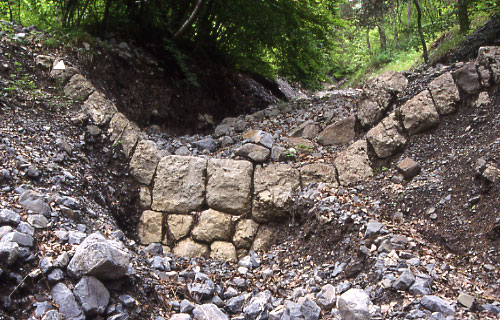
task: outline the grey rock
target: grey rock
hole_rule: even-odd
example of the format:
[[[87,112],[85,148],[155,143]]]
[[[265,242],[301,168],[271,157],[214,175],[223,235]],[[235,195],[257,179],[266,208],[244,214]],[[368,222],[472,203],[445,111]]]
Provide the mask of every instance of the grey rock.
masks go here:
[[[207,275],[197,272],[193,283],[188,284],[188,290],[192,297],[198,302],[205,300],[211,299],[213,297],[215,290],[215,285],[211,279]]]
[[[383,224],[373,219],[368,222],[367,227],[365,233],[365,237],[369,237],[372,235],[379,233],[382,228],[383,228]]]
[[[477,92],[481,89],[481,85],[479,79],[479,75],[476,69],[475,62],[467,62],[463,67],[459,69],[454,72],[454,77],[458,87],[462,90],[467,94],[472,94]]]
[[[432,281],[430,277],[422,274],[423,275],[419,275],[415,278],[415,282],[412,285],[409,290],[410,293],[414,295],[427,295],[431,293],[431,285]]]
[[[182,156],[190,156],[191,154],[191,152],[188,147],[184,146],[180,146],[175,152],[175,155]]]
[[[70,320],[85,319],[85,317],[77,302],[76,301],[74,296],[70,289],[63,283],[57,283],[52,289],[52,296],[54,303],[59,306],[59,313],[66,319]]]
[[[281,318],[281,320],[305,320],[302,313],[300,304],[289,301],[288,300],[285,304],[285,310]]]
[[[369,320],[370,318],[369,306],[370,300],[368,295],[362,290],[353,288],[344,293],[338,298],[337,305],[338,308],[343,320]]]
[[[13,242],[4,241],[3,237],[0,243],[0,261],[4,261],[7,265],[11,265],[15,262],[19,255],[20,251],[19,245],[17,243]]]
[[[20,222],[16,229],[18,231],[21,233],[26,234],[30,236],[33,236],[34,234],[34,228],[28,223],[23,221],[21,222]]]
[[[46,301],[42,302],[36,302],[35,305],[36,308],[34,314],[35,317],[40,318],[48,311],[53,309],[54,308],[50,302]]]
[[[231,126],[227,124],[220,124],[215,128],[214,133],[214,137],[217,138],[224,136],[229,136],[231,133]]]
[[[13,211],[8,209],[4,209],[0,210],[0,224],[6,224],[14,226],[17,226],[20,222],[20,215]]]
[[[374,149],[375,152],[379,158],[385,158],[394,155],[398,151],[403,148],[406,143],[407,139],[402,133],[402,128],[399,122],[396,118],[395,113],[392,113],[384,119],[367,133],[366,137]]]
[[[304,302],[302,304],[300,308],[300,310],[305,320],[318,320],[320,316],[321,312],[321,308],[312,300],[310,298],[306,298]]]
[[[136,300],[132,297],[129,295],[121,295],[117,298],[123,303],[124,306],[128,308],[132,308],[132,307],[136,306]]]
[[[93,92],[84,103],[82,108],[85,113],[89,115],[95,125],[100,126],[107,125],[113,117],[118,111],[116,105],[99,92]],[[124,145],[128,143],[126,135],[124,130],[120,139]],[[129,123],[126,128],[131,128]],[[70,84],[74,77],[70,80]],[[86,96],[86,92],[81,92],[85,93]]]
[[[207,150],[210,152],[215,152],[217,149],[217,141],[211,138],[207,138],[205,139],[199,140],[192,143],[195,147],[199,149],[200,151]]]
[[[191,316],[189,314],[185,313],[181,313],[177,314],[173,314],[170,318],[170,320],[191,320]]]
[[[42,318],[42,320],[60,320],[62,319],[60,313],[55,310],[49,310]]]
[[[241,157],[248,159],[253,162],[258,163],[263,163],[267,161],[269,159],[270,155],[270,150],[267,148],[256,144],[250,143],[246,143],[235,151],[235,154]]]
[[[396,280],[392,285],[392,287],[398,290],[407,290],[415,281],[415,277],[412,272],[408,269],[407,268]]]
[[[81,305],[84,312],[87,316],[99,314],[104,314],[105,310],[109,303],[110,295],[106,288],[99,280],[94,277],[83,277],[78,283],[75,287],[74,294]]]
[[[271,298],[271,294],[269,291],[265,291],[259,293],[252,297],[248,304],[244,307],[243,311],[245,315],[245,319],[252,320],[262,320],[267,319],[268,315],[268,304]]]
[[[65,277],[64,272],[60,269],[54,269],[53,271],[49,273],[47,277],[49,282],[51,283],[55,283],[60,281],[64,279]]]
[[[191,312],[195,307],[195,305],[188,300],[184,299],[180,302],[180,312],[183,313],[191,313]]]
[[[484,310],[493,313],[495,315],[499,315],[500,313],[500,306],[495,305],[491,304],[484,304],[480,306],[480,310]]]
[[[107,240],[97,232],[88,236],[77,249],[68,266],[68,270],[73,276],[78,277],[85,275],[94,276],[99,279],[103,280],[120,278],[126,274],[129,266],[129,256],[123,249],[122,245],[114,241]]]
[[[50,208],[47,203],[43,199],[42,195],[31,190],[27,190],[22,193],[19,199],[19,203],[22,205],[25,210],[29,210],[33,212],[33,213],[37,213],[46,215],[46,214],[50,213]]]
[[[448,302],[441,298],[436,296],[430,295],[425,295],[421,300],[421,305],[426,309],[435,312],[440,312],[446,315],[451,315],[452,317],[455,313],[455,309]]]
[[[28,223],[30,224],[37,229],[43,229],[47,228],[49,224],[49,220],[43,215],[39,214],[33,214],[28,216]]]
[[[12,231],[14,229],[10,226],[6,225],[7,226],[1,226],[0,229],[0,239],[4,238],[2,237],[4,236]]]
[[[226,303],[226,308],[230,313],[235,314],[241,313],[243,310],[243,305],[245,304],[246,300],[246,295],[240,295],[229,299]]]
[[[69,97],[69,98],[85,100],[95,91],[95,88],[85,78],[85,77],[80,74],[76,74],[72,76],[68,84],[65,86],[64,91],[65,95]]]
[[[212,304],[204,304],[196,307],[193,311],[193,319],[196,320],[229,320],[228,316],[223,313],[216,305]]]
[[[86,237],[87,236],[85,233],[76,231],[70,231],[68,234],[68,240],[69,244],[77,245],[82,243]]]
[[[334,307],[337,299],[336,295],[336,291],[334,286],[330,284],[327,284],[322,287],[321,291],[317,294],[316,299],[317,304],[324,310],[328,310]]]
[[[456,103],[460,100],[459,92],[455,84],[452,76],[449,71],[433,80],[429,85],[429,90],[434,101],[438,112],[443,115],[449,114],[455,111],[456,107]]]
[[[474,304],[475,300],[474,296],[468,294],[461,292],[463,293],[460,293],[458,298],[457,301],[459,303],[463,306],[470,309]]]

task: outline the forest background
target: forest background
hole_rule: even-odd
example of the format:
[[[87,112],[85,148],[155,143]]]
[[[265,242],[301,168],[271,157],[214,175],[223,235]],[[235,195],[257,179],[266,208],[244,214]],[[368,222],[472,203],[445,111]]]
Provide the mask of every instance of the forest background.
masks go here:
[[[434,63],[449,50],[461,43],[469,32],[489,19],[497,19],[500,12],[500,0],[131,0],[1,0],[0,5],[0,18],[28,26],[33,25],[55,35],[44,44],[51,47],[71,46],[74,41],[90,41],[94,37],[110,37],[127,38],[143,45],[154,44],[161,48],[160,54],[174,61],[192,85],[196,85],[196,75],[192,73],[191,61],[203,59],[222,64],[234,70],[275,79],[280,76],[299,83],[308,88],[319,88],[322,82],[346,78],[345,85],[354,85],[367,76],[390,70],[404,70],[423,62]],[[439,50],[428,50],[435,47],[440,42]]]

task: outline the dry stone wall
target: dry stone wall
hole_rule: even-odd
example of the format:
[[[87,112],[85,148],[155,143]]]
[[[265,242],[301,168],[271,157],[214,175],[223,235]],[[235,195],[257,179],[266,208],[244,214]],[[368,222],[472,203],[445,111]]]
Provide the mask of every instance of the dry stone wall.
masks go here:
[[[245,160],[172,155],[167,155],[132,122],[119,112],[114,103],[101,94],[80,74],[73,75],[64,90],[68,96],[84,99],[83,110],[95,125],[106,128],[110,140],[116,145],[121,145],[122,151],[130,160],[130,172],[140,184],[140,203],[144,210],[137,228],[141,244],[161,243],[175,254],[188,257],[207,256],[218,259],[235,260],[253,250],[265,249],[273,236],[273,229],[267,225],[271,222],[283,222],[288,220],[288,206],[295,190],[312,182],[327,183],[334,187],[359,183],[373,176],[371,157],[386,158],[394,155],[410,143],[410,137],[438,125],[442,116],[454,112],[461,97],[477,93],[495,83],[500,85],[500,47],[485,47],[480,49],[477,60],[463,65],[453,72],[445,72],[430,83],[428,87],[397,109],[393,108],[394,95],[404,90],[408,82],[402,74],[391,72],[369,81],[366,86],[355,117],[340,120],[321,133],[314,121],[305,122],[289,135],[293,137],[315,136],[319,143],[350,143],[354,138],[353,130],[356,123],[369,130],[364,137],[353,142],[345,149],[338,153],[334,163],[313,163],[305,165],[299,170],[286,163],[268,163],[270,158],[277,162],[282,159],[284,149],[274,145],[272,136],[262,131],[250,131],[244,135],[247,142],[234,153]],[[238,121],[229,119],[216,128],[216,133],[238,131]],[[487,99],[487,91],[479,95],[478,105]],[[68,77],[67,73],[59,70],[54,76]]]

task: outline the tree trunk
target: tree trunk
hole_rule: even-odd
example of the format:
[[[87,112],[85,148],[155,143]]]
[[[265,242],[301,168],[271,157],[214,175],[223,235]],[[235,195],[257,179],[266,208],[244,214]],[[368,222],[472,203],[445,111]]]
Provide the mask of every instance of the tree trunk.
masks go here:
[[[457,3],[457,16],[459,24],[460,29],[460,33],[465,34],[466,34],[469,29],[470,25],[470,22],[468,14],[468,4],[469,0],[458,0]]]
[[[371,45],[370,41],[370,37],[369,32],[370,34],[370,30],[368,27],[366,30],[366,39],[368,51],[370,55],[371,56],[372,56]]]
[[[174,35],[174,39],[176,39],[182,35],[187,29],[189,25],[191,25],[195,19],[199,11],[204,0],[198,0],[198,1],[190,16],[184,23],[181,27]]]
[[[106,0],[104,16],[103,17],[102,24],[100,32],[103,37],[105,33],[106,33],[109,16],[110,7],[113,0]]]
[[[407,45],[409,43],[410,31],[411,12],[411,0],[408,1],[407,18],[407,24],[406,37],[406,41]]]
[[[385,32],[383,28],[381,21],[377,26],[379,33],[380,40],[381,50],[385,52],[387,47],[387,42]]]
[[[424,35],[422,28],[421,21],[422,16],[420,4],[419,4],[418,0],[413,0],[414,3],[417,11],[417,21],[418,31],[422,45],[423,50],[423,54],[424,60],[426,64],[429,62],[428,54]]]

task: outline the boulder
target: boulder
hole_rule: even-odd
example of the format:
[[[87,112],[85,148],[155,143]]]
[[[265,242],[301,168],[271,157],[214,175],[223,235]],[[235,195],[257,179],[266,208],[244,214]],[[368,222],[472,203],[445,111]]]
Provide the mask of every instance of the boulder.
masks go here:
[[[168,229],[174,240],[177,241],[183,238],[188,235],[191,229],[193,222],[193,216],[189,215],[175,214],[169,214],[167,217],[167,223]]]
[[[373,128],[369,130],[366,136],[367,140],[372,146],[375,152],[379,158],[385,158],[394,155],[399,150],[403,148],[406,143],[406,137],[402,134],[402,130],[401,126],[397,120],[395,114],[392,113]]]
[[[210,257],[211,259],[236,262],[237,259],[236,250],[235,246],[230,242],[218,241],[214,241],[210,246]]]
[[[287,216],[287,202],[291,199],[292,193],[296,188],[300,187],[300,174],[298,170],[293,168],[287,164],[272,164],[266,167],[257,166],[254,177],[254,197],[253,210],[252,214],[255,221],[260,222],[265,222],[282,219]]]
[[[408,290],[410,287],[415,281],[415,277],[411,271],[412,270],[407,269],[393,282],[392,287],[397,290]]]
[[[202,151],[207,150],[210,152],[215,152],[217,149],[217,141],[211,138],[206,138],[204,139],[192,142],[192,145],[196,147],[198,150]]]
[[[340,314],[343,320],[367,320],[371,319],[369,309],[370,300],[367,293],[360,289],[351,288],[347,291],[341,295],[338,299],[337,304]]]
[[[454,72],[455,81],[458,87],[466,94],[472,94],[478,92],[481,88],[480,80],[479,75],[476,68],[475,62],[468,62],[462,67]]]
[[[161,242],[162,238],[163,213],[148,210],[143,212],[140,219],[138,226],[138,236],[142,244],[158,243]]]
[[[447,72],[438,77],[432,81],[429,85],[429,90],[431,94],[433,100],[436,106],[438,113],[442,115],[450,114],[456,110],[456,103],[460,101],[460,97],[458,89],[455,84],[451,72]]]
[[[18,244],[14,242],[5,241],[1,240],[3,241],[0,241],[0,261],[2,261],[8,265],[11,265],[16,261],[18,257],[20,252],[20,248]]]
[[[110,121],[114,114],[118,112],[116,107],[114,103],[109,100],[104,96],[98,92],[93,92],[83,104],[83,110],[97,126],[101,126],[105,125]]]
[[[300,310],[305,320],[318,320],[320,317],[321,312],[321,308],[311,299],[307,297],[300,307]]]
[[[159,161],[153,191],[153,199],[152,208],[157,211],[163,211],[171,213],[188,213],[192,211],[198,210],[203,206],[205,198],[206,171],[207,163],[205,159],[195,157],[173,156],[166,156]]]
[[[178,256],[183,257],[191,258],[200,257],[208,257],[209,249],[207,245],[198,243],[189,238],[186,238],[175,245],[173,249],[173,253]]]
[[[383,110],[378,103],[370,98],[366,97],[360,101],[357,107],[357,111],[356,116],[361,125],[365,128],[371,127],[380,121],[383,117]]]
[[[77,278],[81,277],[85,275],[89,276],[93,276],[101,280],[106,280],[117,279],[123,276],[127,273],[129,265],[129,255],[125,252],[122,244],[118,242],[106,239],[98,233],[93,233],[86,238],[77,248],[73,257],[69,263],[67,269],[70,274]]]
[[[232,224],[231,215],[216,211],[212,209],[207,210],[202,212],[199,217],[196,225],[192,231],[192,235],[193,239],[204,242],[211,242],[215,240],[224,240],[229,241],[231,238],[232,228]]]
[[[359,140],[340,153],[335,160],[335,165],[337,169],[339,181],[340,185],[346,186],[346,185],[358,183],[364,181],[373,176],[373,171],[371,167],[371,163],[368,157],[367,148],[367,143],[365,139]]]
[[[263,146],[251,143],[246,143],[236,150],[235,153],[236,155],[250,160],[255,163],[264,163],[269,159],[270,155],[270,150]]]
[[[109,303],[110,296],[109,292],[103,284],[97,278],[93,277],[83,277],[77,284],[74,290],[74,294],[79,302],[86,316],[88,316],[100,314],[104,314],[106,308]]]
[[[264,131],[260,130],[251,130],[249,131],[244,133],[243,136],[246,141],[247,142],[261,145],[269,149],[271,149],[273,145],[274,141],[274,139],[272,135]]]
[[[130,162],[130,171],[132,175],[140,182],[144,184],[149,185],[151,182],[157,167],[160,157],[158,148],[155,142],[150,140],[141,140],[137,145],[137,146]]]
[[[209,159],[207,169],[207,185],[206,198],[208,206],[216,210],[234,214],[243,214],[248,213],[251,209],[251,194],[253,170],[253,166],[251,162],[242,160],[220,159]]]
[[[326,183],[332,186],[338,186],[337,175],[335,166],[327,164],[321,163],[311,163],[301,167],[300,170],[302,185],[306,186],[311,183]]]
[[[328,126],[318,135],[317,140],[320,144],[325,146],[350,143],[355,137],[355,128],[356,120],[354,116],[350,116],[338,121],[333,124]]]
[[[233,238],[233,242],[238,249],[242,248],[246,248],[246,249],[250,248],[260,225],[250,219],[242,219],[236,224],[235,233]]]
[[[400,114],[403,119],[403,123],[404,127],[408,132],[411,135],[421,132],[439,125],[439,115],[435,107],[431,97],[428,91],[424,90],[404,104],[400,109]]]
[[[74,296],[70,289],[64,284],[60,282],[53,287],[51,292],[54,303],[59,306],[58,308],[59,312],[63,317],[64,319],[73,320],[81,320],[85,319],[85,317],[77,302],[76,301]]]
[[[21,219],[21,216],[15,212],[9,209],[1,209],[0,212],[0,224],[3,225],[8,224],[6,225],[16,226],[20,223]]]
[[[64,88],[64,92],[66,96],[73,99],[78,99],[85,100],[96,90],[93,86],[83,75],[79,74],[75,74]]]

